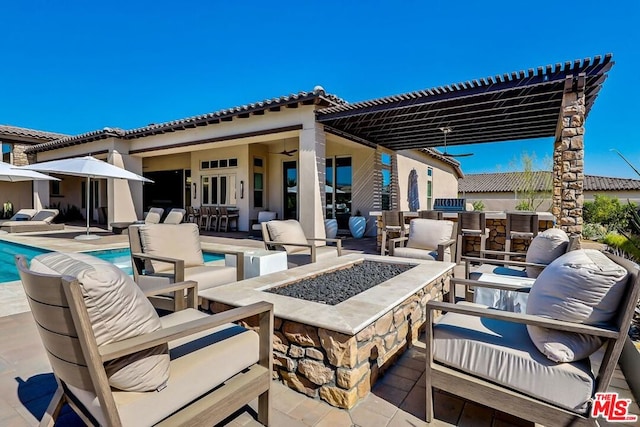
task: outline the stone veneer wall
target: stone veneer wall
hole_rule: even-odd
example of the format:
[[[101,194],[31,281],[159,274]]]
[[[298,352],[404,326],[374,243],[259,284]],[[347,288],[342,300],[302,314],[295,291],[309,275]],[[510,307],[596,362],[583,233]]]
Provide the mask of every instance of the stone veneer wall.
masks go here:
[[[273,347],[273,378],[280,380],[289,387],[312,398],[321,399],[336,407],[349,409],[368,394],[379,375],[419,337],[421,329],[426,320],[426,303],[433,299],[442,301],[443,295],[448,290],[451,273],[429,284],[353,336],[276,317],[274,324]],[[212,302],[209,308],[215,313],[227,310],[233,307],[222,303]],[[253,328],[257,327],[257,319],[248,319],[242,326]]]

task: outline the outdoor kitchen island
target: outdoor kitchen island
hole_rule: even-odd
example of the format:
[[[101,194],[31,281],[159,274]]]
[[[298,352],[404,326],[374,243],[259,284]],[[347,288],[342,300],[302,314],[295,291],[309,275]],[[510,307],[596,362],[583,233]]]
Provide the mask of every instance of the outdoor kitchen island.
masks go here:
[[[267,301],[274,304],[274,376],[291,388],[314,398],[319,398],[339,408],[351,408],[370,391],[378,376],[418,338],[426,318],[425,305],[431,299],[442,300],[443,293],[447,292],[454,265],[450,263],[358,254],[351,254],[339,258],[325,259],[315,263],[215,288],[199,293],[214,313],[260,301]],[[396,264],[411,264],[415,266],[392,278],[334,305],[330,305],[271,293],[266,291],[364,262],[365,261]],[[248,327],[257,326],[250,321]]]

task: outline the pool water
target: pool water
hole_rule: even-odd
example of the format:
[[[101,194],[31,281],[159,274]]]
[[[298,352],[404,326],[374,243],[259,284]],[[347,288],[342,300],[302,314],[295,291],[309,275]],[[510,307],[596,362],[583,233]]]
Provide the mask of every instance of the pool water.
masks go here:
[[[4,282],[20,280],[15,264],[14,259],[15,255],[25,255],[29,261],[36,256],[51,251],[30,246],[10,242],[0,241],[0,282]],[[129,275],[133,275],[129,248],[103,250],[84,252],[112,263]],[[203,252],[203,255],[205,263],[224,259],[224,255],[208,252]]]

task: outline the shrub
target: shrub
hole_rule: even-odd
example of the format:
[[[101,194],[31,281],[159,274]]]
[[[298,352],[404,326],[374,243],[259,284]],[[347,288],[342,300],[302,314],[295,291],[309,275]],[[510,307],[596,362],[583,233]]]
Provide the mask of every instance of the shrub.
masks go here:
[[[597,223],[584,223],[582,233],[584,238],[590,240],[595,241],[599,241],[603,239],[608,232],[607,227],[601,224]]]
[[[520,200],[518,204],[515,207],[516,210],[521,211],[533,211],[535,210],[532,204],[529,200]]]
[[[583,216],[585,223],[599,223],[605,225],[610,229],[621,231],[628,229],[631,212],[637,208],[634,204],[624,205],[616,198],[603,195],[595,195],[594,202],[585,202],[583,208]]]
[[[640,239],[632,236],[626,236],[612,232],[607,234],[604,238],[603,241],[613,253],[635,261],[640,260]]]

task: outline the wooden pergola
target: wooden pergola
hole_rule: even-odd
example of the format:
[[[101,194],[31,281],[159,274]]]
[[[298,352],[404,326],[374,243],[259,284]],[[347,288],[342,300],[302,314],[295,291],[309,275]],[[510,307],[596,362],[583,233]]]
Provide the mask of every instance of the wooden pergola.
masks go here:
[[[403,94],[320,109],[316,113],[318,122],[324,125],[325,131],[346,137],[374,147],[379,146],[392,150],[415,149],[443,146],[442,128],[449,127],[456,130],[447,136],[447,146],[554,137],[554,195],[553,212],[560,226],[572,234],[580,234],[582,227],[584,135],[584,122],[613,64],[612,55],[600,56],[550,65]]]

